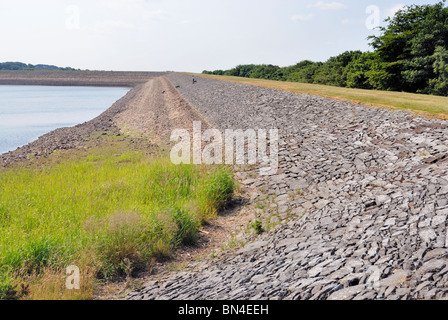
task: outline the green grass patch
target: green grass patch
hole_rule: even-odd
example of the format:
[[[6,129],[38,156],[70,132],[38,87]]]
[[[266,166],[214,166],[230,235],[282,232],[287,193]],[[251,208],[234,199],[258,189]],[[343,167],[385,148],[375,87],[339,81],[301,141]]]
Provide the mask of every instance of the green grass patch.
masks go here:
[[[443,119],[448,119],[448,97],[400,92],[370,90],[360,89],[345,88],[333,86],[268,80],[226,76],[195,74],[201,77],[260,86],[262,87],[278,89],[297,93],[301,93],[357,103],[361,103],[372,106],[412,111],[419,115],[435,117]]]
[[[63,155],[56,155],[58,161],[47,161],[45,165],[0,169],[0,298],[13,298],[22,283],[38,283],[44,273],[54,273],[61,287],[65,287],[64,270],[68,265],[77,265],[82,271],[89,270],[89,276],[98,279],[112,279],[146,267],[154,260],[169,257],[180,244],[190,244],[195,242],[202,222],[216,215],[218,211],[232,196],[234,187],[233,174],[226,166],[215,166],[173,165],[168,158],[151,156],[138,151],[130,151],[116,153],[117,149],[95,149],[80,156],[72,156],[65,159]]]

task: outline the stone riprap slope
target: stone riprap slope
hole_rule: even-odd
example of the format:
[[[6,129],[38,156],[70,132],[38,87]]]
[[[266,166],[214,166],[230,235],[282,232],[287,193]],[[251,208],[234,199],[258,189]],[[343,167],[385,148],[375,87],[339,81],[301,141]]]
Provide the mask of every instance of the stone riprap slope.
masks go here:
[[[268,177],[256,176],[242,182],[259,190],[252,199],[252,203],[266,203],[264,222],[289,221],[277,226],[272,232],[263,234],[237,251],[224,254],[213,260],[200,263],[191,271],[174,274],[164,279],[150,282],[140,290],[129,295],[129,299],[436,299],[445,298],[448,292],[448,240],[446,226],[448,211],[448,133],[446,121],[417,117],[405,112],[365,107],[344,102],[245,85],[199,78],[196,84],[191,84],[191,75],[171,74],[167,76],[185,98],[218,128],[278,128],[280,132],[280,168],[277,174]]]

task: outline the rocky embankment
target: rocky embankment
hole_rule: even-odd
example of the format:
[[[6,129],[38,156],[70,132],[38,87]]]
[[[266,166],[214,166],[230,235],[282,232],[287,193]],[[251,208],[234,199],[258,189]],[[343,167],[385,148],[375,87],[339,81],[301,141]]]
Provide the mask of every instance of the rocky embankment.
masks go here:
[[[199,78],[196,84],[191,84],[191,76],[179,74],[166,75],[185,98],[219,129],[276,128],[280,129],[280,170],[274,175],[245,177],[242,184],[257,189],[250,202],[258,205],[258,212],[264,224],[277,222],[277,227],[271,232],[263,234],[240,249],[197,264],[190,271],[174,273],[163,279],[151,281],[139,290],[130,294],[128,299],[443,299],[448,294],[448,241],[446,220],[448,215],[448,133],[446,121],[418,117],[406,112],[365,107],[344,102],[245,85]]]

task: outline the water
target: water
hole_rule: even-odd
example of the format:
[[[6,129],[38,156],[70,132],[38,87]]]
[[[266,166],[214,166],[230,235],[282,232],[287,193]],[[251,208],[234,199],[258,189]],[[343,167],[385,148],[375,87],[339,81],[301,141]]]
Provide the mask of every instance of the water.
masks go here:
[[[116,101],[122,97],[128,92],[130,88],[78,87],[31,86],[20,86],[0,85],[0,154],[13,150],[35,140],[42,135],[60,127],[69,127],[93,119],[107,109]]]

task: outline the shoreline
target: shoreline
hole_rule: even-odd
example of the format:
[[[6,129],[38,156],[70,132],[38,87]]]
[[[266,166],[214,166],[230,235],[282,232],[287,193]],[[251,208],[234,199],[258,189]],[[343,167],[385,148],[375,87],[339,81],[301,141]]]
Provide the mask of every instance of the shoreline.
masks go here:
[[[0,85],[31,85],[54,86],[84,86],[107,87],[126,87],[130,89],[127,94],[116,101],[102,113],[96,117],[90,120],[71,127],[62,127],[51,131],[41,136],[35,140],[12,151],[0,154],[0,167],[7,167],[30,158],[38,158],[43,156],[47,156],[57,150],[79,149],[89,136],[95,132],[106,132],[119,133],[119,129],[114,121],[116,115],[126,110],[128,104],[138,93],[144,84],[150,80],[163,75],[165,73],[151,72],[131,72],[65,71],[0,71]]]
[[[119,99],[111,106],[98,116],[90,120],[71,127],[62,127],[51,131],[41,136],[35,140],[12,151],[6,153],[0,154],[0,166],[6,167],[18,162],[26,160],[31,157],[36,158],[49,155],[57,150],[78,149],[88,137],[95,132],[118,132],[119,130],[114,123],[112,119],[116,114],[122,111],[126,106],[127,101],[131,100],[135,92],[135,88],[132,88],[127,94]]]

